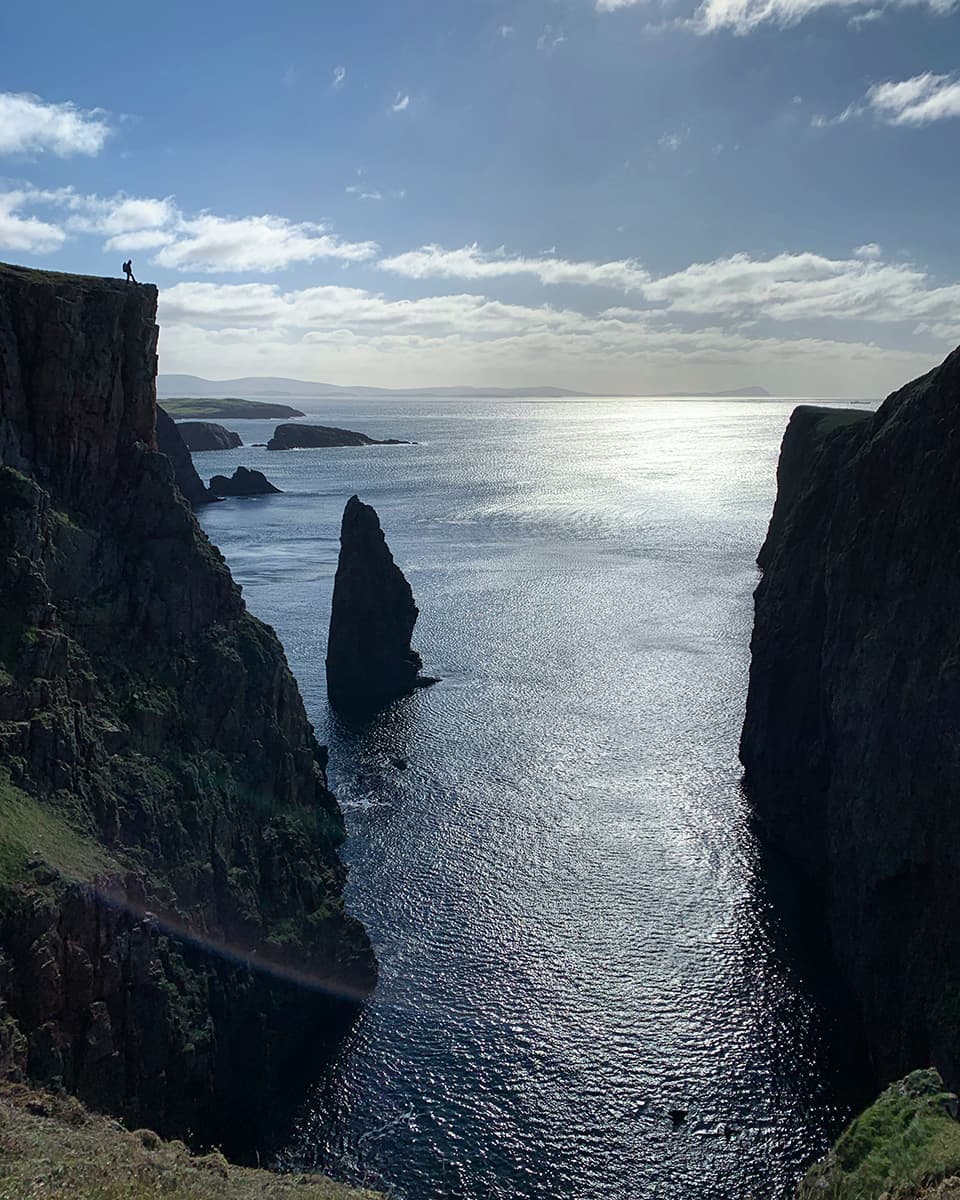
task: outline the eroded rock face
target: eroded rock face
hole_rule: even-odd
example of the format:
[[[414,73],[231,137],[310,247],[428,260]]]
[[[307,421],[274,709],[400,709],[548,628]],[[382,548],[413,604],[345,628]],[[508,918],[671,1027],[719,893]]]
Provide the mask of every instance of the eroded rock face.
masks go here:
[[[210,492],[219,497],[249,496],[269,494],[281,494],[281,490],[268,481],[262,472],[238,465],[232,477],[217,475],[212,477],[210,483]]]
[[[159,405],[156,411],[156,436],[157,448],[169,458],[173,466],[176,485],[193,508],[212,502],[215,498],[204,484],[196,470],[189,450],[179,433],[177,425]]]
[[[411,647],[411,637],[419,613],[410,586],[388,548],[376,511],[353,495],[345,507],[341,529],[341,545],[334,587],[326,664],[328,694],[333,706],[343,709],[374,709],[428,681],[419,679],[422,658]]]
[[[940,367],[891,395],[876,414],[799,408],[783,437],[776,507],[759,561],[764,573],[756,594],[750,687],[740,751],[750,800],[768,839],[800,863],[824,896],[838,963],[859,1004],[878,1077],[889,1079],[920,1063],[935,1063],[952,1087],[960,1078],[960,875],[956,865],[960,834],[960,503],[960,352],[953,353]]]
[[[52,858],[20,862],[8,856],[0,873],[0,998],[7,1003],[2,1044],[27,1047],[28,1072],[169,1132],[195,1131],[250,1153],[256,1121],[271,1107],[277,1081],[303,1057],[306,1027],[311,1047],[330,1048],[375,980],[376,967],[365,933],[343,908],[342,818],[325,778],[326,752],[316,741],[275,633],[248,614],[223,559],[203,534],[175,485],[171,461],[155,449],[156,293],[153,287],[0,268],[0,838],[15,846],[19,797],[68,833]],[[32,847],[35,823],[24,826],[23,841]],[[16,1021],[22,1041],[9,1037],[9,1019]]]
[[[240,435],[216,423],[204,421],[181,421],[177,423],[178,431],[188,449],[192,452],[217,451],[238,448],[243,445]]]
[[[267,444],[268,450],[285,450],[299,448],[319,448],[353,446],[410,444],[396,439],[377,440],[361,433],[333,427],[316,426],[300,424],[282,424],[277,426],[274,434]]]

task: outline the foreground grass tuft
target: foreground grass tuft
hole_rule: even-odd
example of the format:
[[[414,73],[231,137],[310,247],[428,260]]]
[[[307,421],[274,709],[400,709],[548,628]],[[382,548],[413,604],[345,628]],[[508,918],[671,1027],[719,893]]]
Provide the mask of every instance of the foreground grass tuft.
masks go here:
[[[378,1200],[375,1193],[347,1187],[320,1176],[283,1176],[229,1164],[218,1152],[194,1157],[181,1141],[164,1142],[151,1130],[128,1131],[115,1120],[89,1113],[74,1097],[39,1092],[21,1085],[0,1085],[0,1200],[145,1200],[156,1196],[171,1200]]]

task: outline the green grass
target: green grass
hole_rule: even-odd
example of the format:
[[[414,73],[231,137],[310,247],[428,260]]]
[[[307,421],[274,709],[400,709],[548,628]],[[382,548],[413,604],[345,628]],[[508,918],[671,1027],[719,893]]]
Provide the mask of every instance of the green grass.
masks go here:
[[[27,878],[30,860],[38,859],[63,876],[72,880],[89,880],[101,872],[116,866],[101,847],[77,831],[53,806],[34,799],[12,784],[7,774],[0,770],[0,886],[12,886]]]
[[[956,1110],[956,1097],[945,1091],[942,1079],[935,1070],[917,1071],[887,1089],[873,1105],[852,1122],[829,1155],[808,1172],[797,1193],[798,1200],[904,1200],[908,1197],[954,1195],[955,1182],[944,1183],[960,1173],[960,1124],[950,1113]]]
[[[378,1200],[375,1193],[341,1185],[322,1176],[278,1176],[265,1171],[236,1167],[216,1153],[194,1157],[180,1141],[165,1142],[149,1129],[129,1132],[115,1120],[89,1113],[71,1096],[45,1094],[17,1084],[0,1088],[0,1200],[142,1200],[159,1196],[169,1200]]]
[[[283,419],[305,415],[300,410],[281,404],[253,401],[236,398],[191,398],[179,397],[159,400],[159,404],[170,416],[178,419],[191,418],[201,419],[224,418],[243,418]]]

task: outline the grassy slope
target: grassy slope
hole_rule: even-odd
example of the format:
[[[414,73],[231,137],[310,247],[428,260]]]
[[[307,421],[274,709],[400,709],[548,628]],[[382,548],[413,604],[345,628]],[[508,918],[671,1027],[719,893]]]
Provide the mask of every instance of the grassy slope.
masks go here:
[[[375,1200],[377,1194],[340,1185],[321,1176],[277,1176],[265,1171],[231,1166],[217,1153],[194,1157],[181,1142],[163,1142],[150,1130],[128,1131],[115,1120],[89,1113],[75,1098],[38,1092],[20,1085],[0,1086],[0,1200],[141,1200],[145,1197],[161,1196],[168,1200],[355,1200]]]
[[[217,417],[230,418],[284,419],[303,416],[300,410],[286,405],[233,398],[178,398],[159,399],[160,406],[172,417],[176,419],[192,418],[209,420]]]
[[[797,1200],[916,1200],[960,1200],[960,1124],[955,1118],[957,1098],[945,1091],[943,1082],[936,1070],[917,1071],[887,1089],[872,1106],[853,1121],[831,1152],[810,1170],[798,1189]]]
[[[72,826],[67,819],[49,804],[42,804],[13,785],[5,771],[0,768],[0,888],[16,885],[27,877],[30,866],[41,863],[55,870],[59,875],[72,880],[87,880],[116,865],[95,841],[85,837]]]

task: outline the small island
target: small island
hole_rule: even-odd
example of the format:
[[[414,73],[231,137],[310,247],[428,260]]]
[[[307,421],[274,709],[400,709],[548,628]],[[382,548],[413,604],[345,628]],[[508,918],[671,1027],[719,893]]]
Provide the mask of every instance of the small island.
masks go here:
[[[212,422],[202,421],[182,421],[177,423],[177,430],[190,452],[218,451],[238,448],[243,445],[241,438],[236,432],[228,430],[223,426]]]
[[[333,427],[291,424],[282,424],[276,427],[274,435],[267,444],[267,450],[286,450],[302,448],[318,448],[379,445],[406,445],[411,443],[398,439],[391,438],[381,440],[372,438],[362,433]]]
[[[177,397],[163,399],[162,404],[169,414],[178,419],[190,418],[207,419],[211,418],[280,420],[302,417],[304,413],[288,405],[235,398],[201,398]]]
[[[239,465],[232,476],[216,475],[211,478],[209,487],[212,494],[217,497],[243,497],[272,494],[282,494],[282,490],[271,483],[262,472]]]

